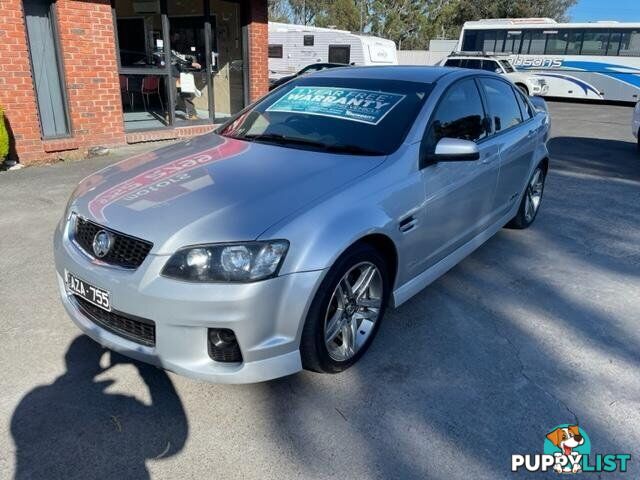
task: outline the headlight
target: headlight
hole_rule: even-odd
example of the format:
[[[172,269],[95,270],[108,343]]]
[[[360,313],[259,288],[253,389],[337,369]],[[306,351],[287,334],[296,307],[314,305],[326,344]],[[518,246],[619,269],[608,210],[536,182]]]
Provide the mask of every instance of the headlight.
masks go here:
[[[286,240],[260,241],[229,244],[218,244],[188,247],[180,250],[171,257],[163,269],[162,274],[169,277],[187,281],[207,283],[208,282],[253,282],[276,276],[288,249],[290,243]]]

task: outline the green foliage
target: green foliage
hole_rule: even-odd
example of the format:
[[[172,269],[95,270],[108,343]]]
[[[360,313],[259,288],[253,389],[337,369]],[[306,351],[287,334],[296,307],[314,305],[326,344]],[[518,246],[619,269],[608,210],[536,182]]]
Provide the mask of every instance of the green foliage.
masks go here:
[[[5,122],[3,109],[0,106],[0,160],[4,159],[8,155],[9,151],[9,138],[8,133]]]
[[[547,17],[559,20],[566,20],[566,12],[577,0],[424,0],[420,1],[410,0],[269,0],[270,20],[320,26],[329,26],[352,31],[363,31],[395,41],[400,49],[427,49],[430,38],[457,38],[464,22],[486,18]]]

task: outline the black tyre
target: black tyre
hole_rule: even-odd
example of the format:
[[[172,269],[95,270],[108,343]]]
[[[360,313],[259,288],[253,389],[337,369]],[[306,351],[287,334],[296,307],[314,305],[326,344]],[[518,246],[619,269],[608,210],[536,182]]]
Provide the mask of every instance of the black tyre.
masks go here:
[[[327,274],[315,296],[307,316],[301,339],[300,349],[303,367],[308,370],[325,373],[337,373],[345,370],[355,363],[365,352],[372,342],[378,330],[388,303],[390,289],[388,267],[384,257],[373,247],[364,243],[353,246],[339,258]]]
[[[541,205],[546,177],[546,169],[544,165],[540,164],[535,169],[528,182],[525,190],[516,216],[507,224],[507,228],[522,229],[528,228],[535,220]]]

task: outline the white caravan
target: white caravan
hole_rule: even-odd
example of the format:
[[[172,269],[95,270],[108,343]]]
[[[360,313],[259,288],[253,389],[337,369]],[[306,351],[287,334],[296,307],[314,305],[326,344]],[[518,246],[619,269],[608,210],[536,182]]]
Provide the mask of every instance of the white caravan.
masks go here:
[[[373,36],[355,34],[348,31],[326,28],[269,22],[269,63],[270,77],[275,79],[287,75],[294,74],[306,66],[315,63],[328,63],[366,65],[394,65],[398,63],[395,42]]]

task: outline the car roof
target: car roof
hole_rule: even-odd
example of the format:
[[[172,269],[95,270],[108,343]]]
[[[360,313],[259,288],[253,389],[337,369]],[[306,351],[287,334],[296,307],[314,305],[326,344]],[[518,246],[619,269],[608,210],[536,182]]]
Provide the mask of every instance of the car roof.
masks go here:
[[[366,66],[342,68],[334,68],[321,71],[314,74],[314,77],[353,78],[361,78],[386,80],[411,81],[425,83],[434,83],[444,76],[461,70],[448,67],[422,66],[410,66],[388,65],[386,66]]]

